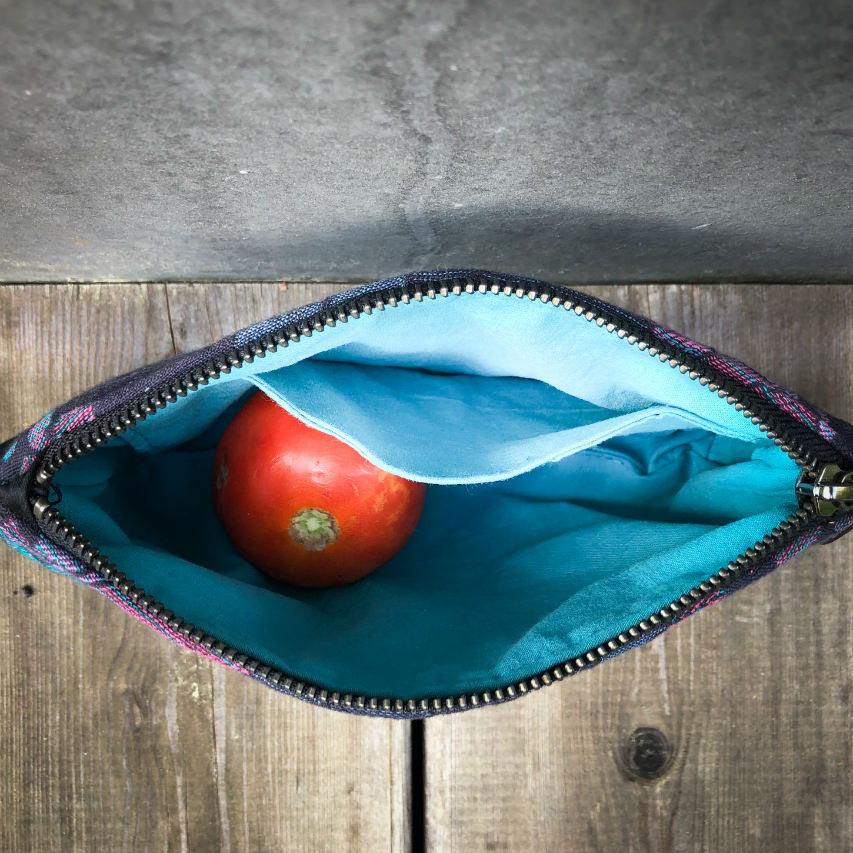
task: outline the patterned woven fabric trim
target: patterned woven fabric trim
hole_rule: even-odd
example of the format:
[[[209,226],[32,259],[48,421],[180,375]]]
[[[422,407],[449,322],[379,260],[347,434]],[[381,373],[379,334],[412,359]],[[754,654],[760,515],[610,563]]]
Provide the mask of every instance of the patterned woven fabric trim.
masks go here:
[[[53,441],[65,433],[95,420],[94,404],[90,404],[61,409],[44,415],[41,419],[6,444],[0,459],[0,482],[7,482],[27,472],[35,460],[40,457]]]
[[[845,456],[853,459],[853,430],[821,409],[809,403],[797,394],[784,388],[733,357],[727,356],[669,329],[654,325],[650,328],[658,339],[707,364],[711,369],[753,392],[831,444]]]

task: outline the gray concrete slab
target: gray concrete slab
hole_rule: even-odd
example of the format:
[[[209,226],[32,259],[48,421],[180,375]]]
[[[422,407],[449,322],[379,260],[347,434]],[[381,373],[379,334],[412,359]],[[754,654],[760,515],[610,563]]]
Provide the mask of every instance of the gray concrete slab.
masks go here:
[[[177,0],[173,2],[0,0],[0,280],[316,279],[360,280],[418,268],[470,265],[535,275],[556,281],[853,281],[853,18],[848,0],[755,2],[650,2],[646,0],[508,2],[272,2],[268,0]]]

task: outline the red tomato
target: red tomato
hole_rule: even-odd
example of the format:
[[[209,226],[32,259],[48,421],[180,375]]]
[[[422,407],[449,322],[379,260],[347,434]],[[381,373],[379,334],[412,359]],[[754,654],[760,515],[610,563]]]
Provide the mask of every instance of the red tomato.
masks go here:
[[[416,527],[424,502],[426,486],[386,472],[362,457],[357,451],[335,437],[303,424],[262,392],[256,392],[238,412],[221,437],[215,453],[213,469],[213,498],[216,512],[236,549],[254,566],[275,579],[302,586],[315,587],[339,586],[355,581],[381,566],[399,551]]]

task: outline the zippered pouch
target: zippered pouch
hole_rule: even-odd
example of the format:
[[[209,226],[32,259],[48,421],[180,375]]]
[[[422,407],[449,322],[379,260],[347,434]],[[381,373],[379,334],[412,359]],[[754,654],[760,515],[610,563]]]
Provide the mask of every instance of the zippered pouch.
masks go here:
[[[806,546],[838,536],[853,524],[853,429],[737,361],[634,314],[576,291],[536,280],[475,269],[413,273],[349,290],[259,323],[204,348],[119,376],[64,404],[0,447],[0,534],[8,544],[49,568],[96,588],[129,613],[181,645],[283,692],[333,709],[393,717],[423,717],[507,701],[614,657],[771,571]],[[354,585],[310,590],[278,583],[259,573],[234,550],[214,513],[210,489],[213,452],[228,422],[258,388],[303,422],[340,438],[382,469],[427,484],[424,509],[413,535],[392,559]]]

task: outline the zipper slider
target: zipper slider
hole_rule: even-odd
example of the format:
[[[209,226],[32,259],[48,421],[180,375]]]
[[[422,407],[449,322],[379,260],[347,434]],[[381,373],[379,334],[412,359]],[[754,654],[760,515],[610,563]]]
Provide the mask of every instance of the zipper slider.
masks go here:
[[[829,517],[840,511],[853,512],[853,471],[845,471],[835,464],[827,464],[816,473],[804,469],[796,485],[796,492],[801,501],[809,499],[821,517]]]

